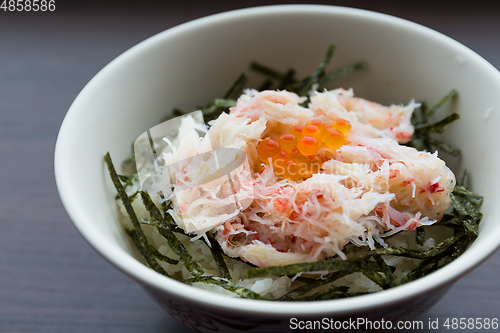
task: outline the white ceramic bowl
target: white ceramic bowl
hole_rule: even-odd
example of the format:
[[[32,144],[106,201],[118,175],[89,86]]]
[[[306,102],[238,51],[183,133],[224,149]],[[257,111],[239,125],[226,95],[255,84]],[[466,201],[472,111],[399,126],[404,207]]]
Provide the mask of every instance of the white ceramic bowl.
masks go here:
[[[291,317],[308,318],[331,318],[364,317],[396,320],[412,318],[433,306],[459,278],[480,264],[499,247],[500,237],[499,211],[494,204],[500,201],[500,179],[496,170],[500,157],[492,152],[497,150],[500,102],[500,74],[496,69],[468,48],[439,33],[414,23],[386,15],[361,10],[329,6],[289,5],[245,9],[220,14],[196,20],[165,31],[139,44],[118,57],[95,76],[77,97],[64,119],[56,145],[55,170],[57,185],[64,205],[78,230],[93,248],[113,265],[136,280],[165,310],[191,327],[204,331],[223,330],[234,331],[245,330],[264,331],[287,330]],[[384,103],[406,103],[412,98],[434,102],[454,87],[460,95],[453,108],[463,118],[447,130],[446,140],[463,149],[463,156],[454,166],[459,173],[466,166],[471,175],[473,188],[485,196],[483,207],[484,217],[480,227],[480,236],[465,254],[449,265],[412,283],[374,294],[346,299],[306,303],[283,303],[226,298],[210,292],[197,289],[162,276],[140,263],[134,255],[126,235],[118,220],[113,189],[103,162],[103,155],[109,150],[117,163],[129,154],[131,143],[143,132],[156,124],[175,106],[187,111],[222,94],[253,59],[285,71],[291,65],[298,70],[299,77],[310,73],[317,65],[331,42],[338,47],[330,68],[336,68],[362,60],[369,64],[368,70],[341,81],[346,88],[353,87],[356,95]]]

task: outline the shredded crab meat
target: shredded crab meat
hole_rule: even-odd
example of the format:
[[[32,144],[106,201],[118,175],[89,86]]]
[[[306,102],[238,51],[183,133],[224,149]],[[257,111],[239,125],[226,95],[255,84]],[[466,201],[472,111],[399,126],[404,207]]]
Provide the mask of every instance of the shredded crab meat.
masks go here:
[[[386,246],[382,238],[400,231],[438,222],[450,204],[450,196],[455,184],[455,177],[436,153],[420,152],[413,148],[401,145],[410,139],[414,130],[409,119],[417,104],[385,106],[353,96],[352,90],[337,89],[323,92],[312,92],[308,107],[300,106],[304,99],[291,92],[247,90],[237,101],[237,105],[214,121],[205,136],[200,137],[192,120],[188,117],[182,122],[177,147],[162,156],[166,165],[199,154],[219,148],[238,148],[246,154],[245,162],[232,173],[233,187],[229,188],[225,182],[217,179],[195,187],[210,169],[205,162],[181,165],[160,182],[174,185],[173,198],[174,206],[170,213],[181,228],[200,237],[209,232],[213,234],[227,255],[239,258],[262,267],[320,260],[334,256],[346,257],[342,250],[349,242],[374,248],[377,243]],[[326,122],[341,117],[349,121],[352,127],[346,144],[333,151],[319,153],[323,160],[320,171],[299,182],[275,176],[273,165],[260,162],[256,152],[259,142],[266,137],[276,138],[297,125],[303,125],[312,118]]]

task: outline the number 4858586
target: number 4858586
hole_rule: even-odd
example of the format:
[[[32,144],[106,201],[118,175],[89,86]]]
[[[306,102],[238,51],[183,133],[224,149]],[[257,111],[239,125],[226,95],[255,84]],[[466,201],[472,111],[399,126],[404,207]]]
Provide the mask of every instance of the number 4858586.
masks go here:
[[[4,11],[43,11],[55,11],[56,7],[55,0],[4,0],[0,7]]]

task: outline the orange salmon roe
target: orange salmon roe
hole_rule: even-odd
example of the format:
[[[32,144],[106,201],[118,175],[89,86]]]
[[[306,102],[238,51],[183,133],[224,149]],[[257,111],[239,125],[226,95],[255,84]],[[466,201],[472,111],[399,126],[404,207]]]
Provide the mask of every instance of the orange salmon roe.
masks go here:
[[[351,131],[351,126],[350,122],[342,118],[335,118],[331,123],[332,127],[339,131],[341,133],[345,136]]]
[[[321,131],[323,131],[324,127],[324,123],[322,121],[315,119],[311,120],[306,123],[306,126],[310,125],[314,125],[315,126]]]
[[[281,150],[279,144],[275,141],[269,138],[266,138],[260,142],[257,148],[257,154],[261,161],[265,162],[263,163],[268,163],[268,158],[271,158],[279,154]]]
[[[351,132],[351,126],[350,122],[342,118],[337,118],[332,121],[325,123],[319,120],[315,119],[308,121],[305,126],[297,125],[291,128],[289,133],[281,135],[276,141],[268,137],[261,141],[257,148],[257,154],[260,160],[267,164],[271,157],[274,173],[278,176],[282,176],[287,179],[292,180],[299,180],[310,177],[313,174],[319,173],[323,162],[334,158],[336,149],[347,143],[346,136]]]
[[[298,142],[297,147],[300,152],[301,153],[306,156],[313,155],[317,153],[320,147],[320,144],[316,138],[309,136],[305,136]]]
[[[318,127],[314,125],[309,125],[305,126],[302,132],[302,137],[307,137],[305,136],[313,137],[319,142],[321,142],[322,134]]]
[[[320,170],[322,161],[321,160],[317,155],[312,155],[307,157],[307,173],[312,175],[313,174],[318,173]]]
[[[297,163],[304,163],[306,157],[299,151],[297,147],[296,147],[291,151],[289,153],[289,159]]]
[[[304,128],[305,127],[301,125],[297,125],[291,128],[289,133],[295,136],[297,139],[298,141],[302,136],[302,132]]]
[[[297,138],[292,134],[284,134],[278,138],[278,142],[280,146],[281,149],[287,152],[291,151],[292,149],[296,147],[297,143]]]
[[[283,175],[286,178],[290,180],[297,180],[301,178],[302,178],[300,165],[290,160],[286,162],[286,164],[285,169]]]
[[[287,160],[288,162],[288,154],[287,152],[282,150],[280,153],[273,158],[273,165],[274,173],[278,175],[283,175],[285,171]]]
[[[335,150],[341,147],[345,142],[344,135],[339,131],[333,128],[331,128],[324,133],[323,137],[323,141],[328,148],[334,150]]]

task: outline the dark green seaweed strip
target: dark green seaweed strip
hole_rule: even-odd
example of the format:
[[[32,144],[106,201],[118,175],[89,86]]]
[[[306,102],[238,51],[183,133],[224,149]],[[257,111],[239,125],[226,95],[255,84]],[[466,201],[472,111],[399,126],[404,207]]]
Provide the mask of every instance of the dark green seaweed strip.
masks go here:
[[[162,206],[165,210],[164,217],[165,221],[168,225],[168,228],[165,225],[152,218],[148,219],[144,218],[139,221],[140,223],[149,225],[154,227],[158,229],[158,231],[162,230],[169,229],[175,233],[179,233],[190,238],[195,237],[195,235],[189,234],[175,224],[171,215],[167,213],[167,209],[166,202],[162,202]],[[256,266],[248,262],[243,261],[240,257],[233,258],[226,255],[220,247],[220,244],[216,240],[209,236],[212,241],[211,244],[213,244],[220,249],[221,258],[225,257],[230,258],[241,262],[249,266],[256,267]],[[230,276],[229,270],[224,260],[220,260],[218,256],[213,256],[220,271],[222,268],[223,270],[227,269],[227,273],[221,273],[222,276]],[[212,254],[214,253],[211,247]],[[218,248],[216,251],[219,252]]]
[[[272,266],[264,268],[251,268],[244,271],[243,279],[248,279],[252,278],[276,276],[290,275],[294,275],[298,273],[332,271],[347,271],[352,272],[359,271],[361,264],[363,269],[377,270],[377,265],[373,262],[362,263],[353,261],[333,260],[324,260],[324,261],[300,263],[281,266]]]
[[[446,103],[458,95],[457,90],[453,89],[433,106],[429,109],[426,109],[422,114],[423,118],[423,122],[427,122],[428,119],[438,110]]]
[[[211,240],[211,246],[207,244],[209,247],[215,260],[222,277],[231,279],[230,272],[224,259],[224,257],[228,257],[223,251],[219,244],[214,238],[209,236]],[[164,209],[164,220],[168,225],[170,230],[176,233],[178,233],[191,238],[195,235],[188,234],[175,223],[171,215],[167,212],[170,207],[171,206],[167,206],[167,201],[164,200],[164,196],[160,195],[161,199],[163,199],[162,206],[163,211]],[[154,219],[141,219],[140,222],[146,224],[153,226],[158,229],[165,229],[165,226]],[[236,258],[231,258],[231,259],[240,261],[248,265],[256,266],[244,261],[238,257]]]
[[[431,257],[426,259],[421,262],[416,266],[407,274],[401,278],[399,283],[402,284],[407,283],[424,276],[428,274],[437,269],[437,265],[442,258],[446,254],[441,254],[443,255]]]
[[[296,301],[309,301],[328,300],[342,298],[349,297],[349,293],[345,290],[347,288],[342,286],[339,287],[333,286],[328,290],[323,292],[319,292],[314,294],[296,299]]]
[[[224,259],[224,254],[223,250],[217,240],[211,237],[210,238],[210,244],[206,244],[209,246],[210,250],[218,268],[220,274],[222,278],[229,280],[233,279],[232,278],[228,267]]]
[[[448,247],[441,252],[433,256],[427,258],[420,263],[408,274],[402,279],[402,283],[409,282],[428,274],[448,264],[460,256],[465,250],[478,236],[478,226],[482,218],[482,214],[477,207],[482,197],[466,189],[462,186],[458,185],[455,191],[450,194],[450,200],[453,207],[453,212],[454,216],[446,215],[442,218],[446,221],[441,221],[441,224],[454,227],[455,231],[455,236],[448,238],[456,240]]]
[[[426,140],[427,136],[429,135],[419,135],[415,132],[411,139],[406,145],[409,146],[413,147],[418,150],[421,151],[431,151],[431,148]]]
[[[219,107],[228,108],[236,106],[236,100],[232,99],[215,99],[214,102],[215,105]]]
[[[202,109],[201,109],[205,122],[215,119],[222,113],[222,108],[217,107],[214,103],[210,104],[206,107]]]
[[[123,160],[122,164],[123,166],[127,166],[133,164],[135,164],[135,155],[133,152],[124,160]]]
[[[166,272],[151,255],[150,250],[150,245],[140,226],[137,216],[132,206],[131,201],[124,188],[119,178],[111,159],[109,152],[107,152],[104,158],[104,160],[107,166],[110,177],[117,192],[124,206],[134,228],[136,235],[133,239],[135,245],[150,267],[159,273],[168,276]]]
[[[271,79],[267,79],[259,86],[258,91],[271,90],[273,86],[273,81]]]
[[[118,175],[119,179],[122,181],[125,188],[132,185],[134,182],[138,182],[139,181],[138,174],[136,173],[128,175]]]
[[[430,136],[430,133],[434,132],[441,133],[445,130],[446,125],[460,118],[459,115],[455,113],[437,122],[430,124],[428,122],[429,118],[440,108],[447,102],[457,95],[456,90],[452,90],[430,109],[429,109],[425,103],[422,103],[421,107],[413,112],[411,119],[411,123],[416,128],[411,140],[406,144],[420,150],[432,151],[433,147],[437,149],[448,153],[457,158],[461,153],[460,149],[458,149],[446,143],[436,139]]]
[[[482,214],[478,207],[481,202],[482,198],[480,200],[475,196],[462,195],[457,192],[453,191],[450,196],[453,200],[451,203],[456,213],[454,214],[460,217],[466,217],[468,216],[477,221],[478,221],[482,218]]]
[[[257,293],[251,290],[237,284],[235,284],[225,279],[217,278],[210,276],[201,276],[181,281],[188,284],[192,284],[197,282],[201,282],[207,284],[216,285],[221,287],[236,294],[241,297],[245,298],[261,300],[268,300]]]
[[[139,191],[135,191],[134,193],[129,196],[131,202],[133,202],[135,200],[139,193]]]
[[[415,250],[394,246],[389,246],[384,248],[372,250],[362,253],[355,255],[354,259],[358,260],[362,258],[368,257],[374,255],[385,255],[402,256],[415,259],[425,259],[432,256],[439,254],[444,251],[452,244],[456,241],[456,237],[453,236],[446,239],[437,245],[429,249],[425,250]]]
[[[445,213],[442,218],[440,222],[439,220],[439,225],[449,227],[454,228],[458,226],[462,226],[463,222],[453,214],[452,215],[453,212],[449,213]]]
[[[347,255],[351,253],[360,251],[364,249],[369,249],[369,247],[367,246],[359,246],[352,243],[347,243],[342,250],[343,253]],[[332,259],[335,257],[331,257]]]
[[[285,74],[281,80],[280,81],[278,87],[279,90],[283,90],[288,88],[287,87],[295,83],[295,78],[294,80],[295,74],[295,70],[292,68],[290,68]]]
[[[456,195],[460,195],[468,197],[469,200],[473,199],[479,201],[483,199],[483,196],[480,195],[467,189],[467,188],[461,185],[456,185],[453,191],[454,194]]]
[[[332,283],[341,278],[351,273],[343,271],[339,271],[331,274],[324,279],[310,279],[314,281],[308,282],[301,286],[292,290],[286,294],[277,299],[279,301],[289,301],[294,300],[302,296],[308,292],[327,284]]]
[[[470,243],[475,240],[474,236],[470,234],[463,235],[463,239],[455,243],[451,249],[450,247],[450,253],[444,260],[441,266],[444,266],[451,262],[460,256],[467,248]]]
[[[165,226],[165,223],[159,221],[153,218],[142,218],[142,219],[138,221],[142,224],[144,224],[152,226],[158,229],[171,229],[170,226]]]
[[[454,113],[450,115],[441,120],[431,124],[425,125],[418,127],[415,129],[415,133],[420,134],[426,134],[431,132],[442,133],[444,132],[446,125],[450,124],[450,123],[459,119],[460,118],[459,114],[455,113]]]
[[[195,236],[193,235],[187,234],[184,230],[180,228],[176,225],[173,225],[172,222],[167,219],[164,220],[166,221],[160,222],[152,218],[148,219],[144,218],[139,221],[140,223],[149,225],[154,227],[158,229],[159,232],[161,229],[168,232],[169,230],[173,232],[182,234],[183,235],[191,238]],[[168,212],[165,216],[169,216]],[[165,223],[169,224],[167,225],[169,226],[165,226]]]
[[[184,230],[180,229],[176,223],[174,222],[173,218],[168,212],[168,211],[171,207],[171,201],[169,200],[165,200],[163,193],[159,193],[159,195],[161,199],[161,206],[163,210],[163,214],[164,220],[169,226],[172,231],[182,233],[182,234],[187,235],[184,231]],[[192,237],[194,236],[189,236]]]
[[[131,203],[134,202],[134,201],[137,197],[139,192],[137,191],[136,190],[133,194],[129,195],[129,198]],[[120,197],[117,193],[115,196],[115,200],[121,199],[120,198]]]
[[[298,94],[299,96],[303,96],[307,95],[313,84],[317,83],[320,78],[324,76],[325,70],[329,63],[334,53],[336,46],[332,44],[328,49],[325,56],[319,65],[313,73],[301,81],[291,86],[292,90]]]
[[[334,80],[345,76],[365,68],[368,65],[364,62],[360,62],[355,64],[347,66],[346,66],[332,73],[326,75],[318,80],[318,84],[323,84]]]
[[[151,253],[156,259],[164,261],[170,264],[175,265],[179,263],[179,261],[171,258],[162,254],[151,245],[149,245]]]
[[[416,266],[405,276],[401,279],[400,283],[406,283],[431,273],[443,266],[440,263],[444,257],[445,258],[454,252],[456,244],[460,244],[464,235],[465,234],[453,235],[454,241],[450,246],[440,253],[429,257],[425,259]]]
[[[373,256],[375,260],[379,266],[380,270],[384,275],[385,277],[385,281],[384,286],[380,286],[384,289],[390,288],[393,284],[395,281],[395,277],[391,268],[385,261],[381,256]]]
[[[148,244],[148,250],[150,255],[155,258],[166,262],[170,264],[174,265],[178,264],[179,261],[168,257],[162,254],[155,248],[150,244]],[[138,234],[135,229],[126,229],[126,231],[130,237],[134,240],[134,243],[138,241]]]
[[[172,112],[172,116],[175,117],[181,116],[185,114],[186,113],[181,110],[177,108],[174,108]]]
[[[243,90],[244,89],[247,82],[247,78],[246,78],[245,74],[242,73],[224,95],[223,99],[231,99],[236,100],[242,94]]]
[[[429,274],[433,272],[439,268],[439,261],[443,258],[444,254],[443,255],[429,258],[423,261],[418,265],[414,267],[412,271],[403,277],[401,279],[399,283],[402,284],[410,282]]]
[[[457,217],[461,219],[465,222],[472,219],[474,223],[478,222],[482,218],[482,214],[478,208],[477,209],[477,204],[473,202],[468,198],[464,196],[457,195],[457,194],[452,192],[450,195],[450,200],[452,205],[454,209],[454,212]]]
[[[307,284],[310,283],[312,283],[318,280],[318,278],[309,277],[299,276],[295,278],[295,282],[296,281]],[[327,275],[330,276],[331,274]],[[253,266],[256,267],[258,266]],[[293,276],[288,276],[291,277]]]
[[[424,244],[425,240],[425,231],[423,227],[419,227],[417,228],[416,229],[416,233],[415,238],[416,244],[420,245],[421,246]]]
[[[317,294],[299,299],[298,301],[309,301],[328,300],[344,298],[347,298],[357,296],[364,295],[372,293],[373,292],[357,292],[353,293],[347,292],[342,292],[338,290],[337,291],[334,287],[329,290],[330,291],[322,292],[321,294]]]
[[[465,198],[461,201],[458,196],[451,193],[450,198],[451,203],[454,209],[454,214],[462,221],[463,225],[468,233],[472,234],[474,237],[478,237],[478,224],[482,218],[482,214],[476,206]]]
[[[465,169],[462,175],[460,182],[457,183],[457,185],[459,185],[463,187],[467,186],[466,185],[467,180],[469,179],[469,175],[467,169]]]
[[[201,110],[204,118],[205,123],[218,118],[223,111],[227,111],[228,107],[234,106],[232,102],[230,106],[228,106],[229,100],[235,100],[242,94],[246,84],[247,80],[246,76],[242,73],[226,93],[222,99],[217,99],[213,102],[209,104]]]
[[[161,192],[157,193],[159,194],[161,201],[161,205],[160,203],[162,210],[163,208],[163,213],[165,221],[168,223],[170,221],[167,221],[168,211],[170,207],[170,206],[167,205],[167,199],[166,201],[162,191]],[[175,223],[172,223],[172,225],[175,225]]]
[[[386,289],[389,287],[388,280],[381,275],[380,272],[381,269],[379,263],[371,261],[365,260],[352,260],[351,262],[356,263],[355,267],[352,272],[360,272],[364,274],[368,278],[380,286],[381,288]]]
[[[460,156],[461,152],[461,150],[457,148],[455,148],[448,144],[429,136],[425,136],[425,141],[428,145],[432,145],[436,147],[436,148],[449,154],[456,157]]]
[[[250,69],[255,72],[259,73],[270,78],[280,81],[286,76],[283,74],[269,67],[254,61],[250,64]]]
[[[144,205],[148,211],[152,218],[159,222],[162,227],[157,229],[163,237],[164,236],[167,240],[168,244],[179,259],[189,272],[194,276],[200,276],[204,274],[203,269],[194,261],[192,257],[187,251],[183,245],[174,234],[170,227],[169,223],[166,223],[159,209],[153,202],[150,197],[148,193],[141,191],[140,193]]]
[[[411,116],[411,124],[416,127],[417,126],[422,124],[425,123],[423,115],[427,110],[428,109],[427,104],[426,102],[420,102],[420,108],[415,109]]]

